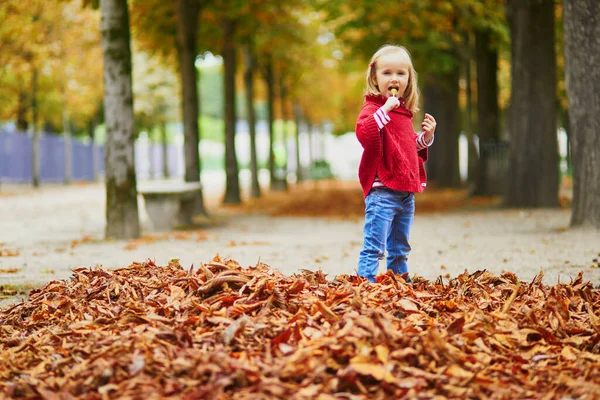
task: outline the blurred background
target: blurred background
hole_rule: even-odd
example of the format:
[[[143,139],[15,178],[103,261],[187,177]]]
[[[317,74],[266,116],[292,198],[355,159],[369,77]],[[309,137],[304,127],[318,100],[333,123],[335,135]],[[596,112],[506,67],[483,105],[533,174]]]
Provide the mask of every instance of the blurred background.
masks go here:
[[[361,149],[354,135],[354,124],[362,105],[366,67],[372,54],[385,43],[404,45],[411,51],[421,90],[421,111],[413,120],[418,131],[424,111],[433,114],[439,123],[427,167],[430,183],[437,188],[465,188],[470,195],[502,195],[507,205],[534,207],[558,205],[561,185],[570,187],[573,164],[566,85],[563,5],[550,1],[457,0],[357,1],[291,0],[287,1],[149,0],[112,1],[76,0],[4,0],[0,5],[0,183],[34,184],[103,180],[112,161],[106,154],[107,141],[113,134],[105,128],[112,112],[106,111],[107,53],[110,49],[110,35],[121,35],[131,67],[132,139],[137,180],[166,179],[198,179],[207,184],[226,181],[224,202],[241,202],[238,185],[253,185],[252,197],[260,197],[260,187],[282,189],[301,180],[329,178],[355,181]],[[198,152],[198,162],[186,164],[185,149],[190,147]],[[111,15],[120,18],[118,34],[110,25]]]

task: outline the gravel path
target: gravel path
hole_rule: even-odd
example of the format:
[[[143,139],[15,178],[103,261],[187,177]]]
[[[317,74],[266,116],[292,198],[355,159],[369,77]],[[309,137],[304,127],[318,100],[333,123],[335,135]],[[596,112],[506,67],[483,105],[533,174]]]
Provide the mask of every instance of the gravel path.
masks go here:
[[[354,273],[362,238],[362,221],[321,218],[272,217],[267,215],[218,215],[214,224],[197,231],[173,233],[154,240],[151,236],[137,242],[103,240],[105,217],[105,195],[103,183],[68,186],[46,186],[36,190],[26,187],[0,186],[0,285],[40,286],[52,280],[68,278],[74,268],[102,265],[107,268],[125,267],[135,261],[153,260],[161,266],[176,257],[184,267],[210,261],[215,254],[238,261],[243,266],[253,265],[259,260],[292,275],[300,269],[321,269],[330,276]],[[569,210],[545,209],[532,211],[510,210],[469,211],[417,214],[411,240],[413,251],[409,261],[411,272],[433,280],[439,276],[454,277],[465,270],[487,269],[497,274],[510,270],[527,282],[541,271],[547,284],[570,279],[583,270],[584,278],[596,284],[600,284],[600,271],[597,260],[600,256],[600,230],[567,229],[570,216]],[[216,207],[222,188],[213,184],[212,191],[206,194],[208,208]],[[140,218],[144,233],[150,233],[149,221],[140,198]],[[15,298],[0,300],[0,304],[14,302]],[[381,263],[380,273],[386,268]]]

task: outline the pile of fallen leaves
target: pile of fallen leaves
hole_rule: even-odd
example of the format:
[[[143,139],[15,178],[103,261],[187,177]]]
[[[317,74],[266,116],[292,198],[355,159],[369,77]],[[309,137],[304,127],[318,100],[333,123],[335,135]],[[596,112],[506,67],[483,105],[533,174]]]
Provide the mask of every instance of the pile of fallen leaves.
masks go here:
[[[496,276],[484,271],[461,275],[449,281],[428,281],[417,278],[412,286],[390,273],[379,276],[376,285],[355,276],[339,276],[329,282],[321,272],[307,271],[288,277],[264,264],[242,269],[236,262],[215,257],[212,262],[184,270],[175,260],[167,266],[156,266],[153,262],[137,263],[119,270],[77,269],[69,281],[54,281],[30,293],[28,300],[0,312],[0,397],[60,399],[140,398],[239,399],[385,399],[405,397],[419,399],[467,398],[511,399],[600,398],[600,292],[580,277],[570,283],[545,286],[540,275],[529,283],[521,283],[513,273]]]

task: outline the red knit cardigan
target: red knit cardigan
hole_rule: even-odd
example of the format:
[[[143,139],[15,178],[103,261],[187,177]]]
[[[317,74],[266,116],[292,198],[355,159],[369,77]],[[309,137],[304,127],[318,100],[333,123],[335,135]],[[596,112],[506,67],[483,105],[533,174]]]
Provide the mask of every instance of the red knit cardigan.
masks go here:
[[[356,135],[363,148],[363,152],[358,171],[359,179],[365,197],[369,194],[376,176],[388,188],[399,191],[416,192],[422,192],[426,185],[426,176],[424,164],[428,156],[428,148],[417,151],[416,139],[418,135],[414,131],[412,121],[413,113],[405,108],[402,104],[388,113],[390,120],[381,131],[374,117],[375,112],[386,102],[387,98],[379,95],[367,95],[356,125]]]

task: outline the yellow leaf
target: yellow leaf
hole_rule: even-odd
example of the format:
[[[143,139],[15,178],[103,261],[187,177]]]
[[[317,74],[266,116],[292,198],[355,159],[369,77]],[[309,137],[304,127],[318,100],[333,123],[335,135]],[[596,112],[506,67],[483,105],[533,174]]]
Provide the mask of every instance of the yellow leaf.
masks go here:
[[[368,375],[378,380],[384,380],[387,372],[384,366],[376,364],[370,363],[351,363],[350,365],[354,371],[362,375]]]
[[[588,307],[588,313],[590,320],[591,325],[592,325],[597,332],[600,332],[600,318],[597,317],[592,310],[591,306],[589,309]]]
[[[395,359],[401,359],[405,358],[409,356],[415,356],[419,354],[415,349],[408,347],[406,348],[405,348],[393,351],[391,355]]]
[[[170,287],[170,293],[171,293],[170,297],[170,301],[173,302],[173,301],[181,299],[185,297],[185,291],[181,288],[177,286],[173,285],[171,286]]]
[[[397,384],[398,382],[398,380],[394,377],[390,371],[386,371],[385,375],[383,380],[388,383],[393,384]]]
[[[302,389],[297,393],[301,396],[310,398],[314,398],[314,396],[318,393],[320,389],[320,385],[311,385]]]
[[[494,334],[494,339],[502,346],[508,349],[512,349],[513,345],[510,341],[506,335],[502,334],[496,334],[495,336]]]
[[[384,364],[386,364],[388,360],[389,353],[389,349],[387,347],[380,345],[375,346],[375,350],[377,354],[378,359]]]
[[[565,346],[562,350],[561,352],[561,356],[566,360],[573,361],[577,359],[577,353],[575,349],[573,347],[569,346]]]
[[[370,355],[362,355],[360,354],[350,359],[350,363],[351,365],[358,364],[366,364],[370,363],[371,359]]]
[[[418,311],[418,306],[412,301],[408,299],[404,298],[398,301],[398,305],[405,311]]]
[[[447,310],[451,312],[455,311],[458,307],[458,305],[452,300],[448,300],[444,302]]]
[[[471,379],[474,375],[473,373],[466,370],[455,364],[451,364],[448,368],[445,373],[447,375],[459,378],[467,379]]]
[[[337,397],[335,397],[331,395],[321,393],[323,394],[319,394],[319,396],[315,399],[318,400],[337,400]]]

